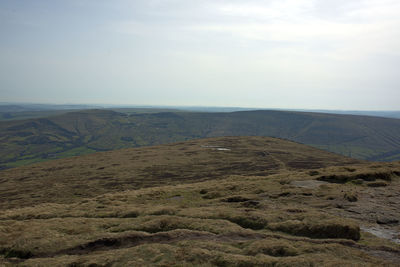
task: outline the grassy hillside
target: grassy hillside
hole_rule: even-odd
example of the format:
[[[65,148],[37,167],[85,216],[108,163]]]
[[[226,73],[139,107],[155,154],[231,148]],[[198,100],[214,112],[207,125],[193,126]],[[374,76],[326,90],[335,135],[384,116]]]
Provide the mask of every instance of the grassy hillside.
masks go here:
[[[4,167],[13,167],[39,161],[89,153],[122,148],[155,145],[206,137],[229,136],[268,136],[284,138],[355,158],[362,159],[385,161],[391,161],[400,159],[400,120],[374,117],[293,112],[273,111],[253,111],[226,113],[193,113],[189,112],[175,113],[174,112],[130,114],[121,113],[108,110],[90,110],[64,114],[46,118],[4,122],[0,122],[0,164]]]
[[[0,265],[43,266],[279,266],[396,266],[400,260],[399,215],[400,163],[365,163],[302,145],[278,139],[257,137],[230,137],[205,139],[152,147],[126,149],[52,161],[0,171]]]
[[[80,198],[111,192],[184,182],[217,179],[245,172],[249,175],[266,175],[278,173],[282,170],[308,169],[319,168],[328,166],[358,163],[359,161],[288,141],[263,137],[226,137],[218,138],[204,139],[166,145],[102,152],[84,156],[51,161],[24,167],[15,168],[3,171],[1,176],[0,201],[0,207],[12,207],[16,205],[20,206],[26,203],[30,205],[39,201],[52,202],[56,200],[73,201]]]

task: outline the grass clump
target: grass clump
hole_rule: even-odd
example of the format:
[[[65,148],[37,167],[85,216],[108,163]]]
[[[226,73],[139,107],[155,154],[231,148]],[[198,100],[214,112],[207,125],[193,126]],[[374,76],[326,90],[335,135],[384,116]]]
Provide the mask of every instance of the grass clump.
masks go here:
[[[150,212],[149,214],[152,215],[175,215],[177,211],[176,210],[176,209],[169,207],[162,207],[164,208],[155,209],[155,210]]]
[[[278,257],[283,257],[294,256],[298,255],[298,252],[296,248],[291,245],[288,241],[278,240],[260,240],[254,242],[245,249],[245,251],[247,255],[252,255],[254,256],[261,253],[264,254],[271,256]]]
[[[216,266],[226,267],[230,266],[241,267],[264,266],[275,266],[277,262],[278,261],[273,258],[265,258],[258,257],[258,258],[242,255],[229,254],[219,253],[218,255],[214,256],[212,260],[211,261],[212,264]]]
[[[242,228],[228,221],[224,220],[205,219],[181,217],[177,216],[160,215],[158,216],[150,216],[136,226],[132,227],[132,230],[144,231],[150,233],[165,232],[180,229],[194,230],[199,231],[203,231],[212,233],[217,234],[237,232],[243,231]]]
[[[368,172],[349,174],[340,174],[324,175],[317,178],[317,180],[324,181],[332,183],[336,183],[343,184],[351,181],[360,180],[370,182],[377,181],[375,180],[380,179],[386,181],[392,181],[393,176],[399,176],[393,171],[384,171],[380,172]],[[362,182],[358,182],[359,184]]]
[[[239,214],[231,214],[227,215],[222,215],[224,219],[225,219],[238,225],[244,228],[252,229],[253,230],[258,230],[263,229],[267,225],[267,221],[263,218],[258,216],[253,215]]]
[[[310,170],[308,174],[311,176],[315,176],[320,174],[320,172],[315,170],[311,170],[311,172]]]
[[[348,201],[350,202],[354,202],[358,201],[358,197],[356,193],[352,192],[348,192],[344,194],[344,198]]]
[[[207,192],[209,193],[203,194],[202,198],[205,199],[214,199],[222,197],[222,194],[219,192]]]
[[[367,183],[367,186],[372,187],[384,187],[388,186],[388,183],[383,181],[377,181],[375,182],[371,182]]]
[[[120,214],[119,217],[122,218],[135,218],[139,216],[140,214],[140,212],[135,210],[131,210],[133,211],[128,211]]]
[[[268,228],[275,231],[280,231],[294,235],[310,237],[311,238],[339,238],[355,240],[356,241],[360,239],[360,230],[359,226],[353,223],[344,220],[338,219],[332,219],[328,220],[324,220],[317,222],[308,222],[296,220],[290,220],[280,223],[272,223],[268,225]]]

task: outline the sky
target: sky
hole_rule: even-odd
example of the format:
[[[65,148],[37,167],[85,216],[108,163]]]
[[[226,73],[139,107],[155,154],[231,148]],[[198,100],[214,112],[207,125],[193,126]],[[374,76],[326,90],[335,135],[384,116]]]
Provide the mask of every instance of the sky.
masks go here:
[[[192,106],[233,106],[240,107],[362,110],[400,110],[400,1],[396,0],[230,0],[16,0],[0,0],[0,102],[17,102],[75,104],[114,104]]]

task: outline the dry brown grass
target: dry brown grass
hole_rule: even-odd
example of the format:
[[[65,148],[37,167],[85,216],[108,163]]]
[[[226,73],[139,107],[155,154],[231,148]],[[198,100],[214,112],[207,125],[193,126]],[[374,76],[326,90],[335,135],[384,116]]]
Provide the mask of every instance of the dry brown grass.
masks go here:
[[[264,176],[274,174],[286,170],[317,168],[354,163],[358,161],[295,143],[283,140],[263,137],[229,137],[225,138],[212,138],[160,146],[118,150],[59,160],[1,171],[0,186],[0,209],[35,205],[48,202],[53,203],[70,203],[77,202],[85,198],[90,198],[107,193],[164,185],[185,183],[227,178],[231,175],[251,175]],[[216,147],[228,148],[230,151],[219,151]]]
[[[239,154],[233,158],[228,157],[226,165],[221,161],[207,169],[216,171],[223,169],[225,174],[219,178],[196,182],[189,179],[189,183],[175,183],[145,188],[102,193],[106,188],[93,188],[95,192],[66,201],[64,195],[50,195],[55,189],[50,185],[39,190],[45,196],[29,204],[30,198],[19,194],[20,199],[11,200],[9,210],[4,204],[0,217],[0,265],[47,266],[199,266],[328,266],[347,265],[356,266],[395,266],[400,258],[400,246],[388,240],[382,239],[360,230],[358,226],[375,228],[377,215],[392,214],[397,217],[400,213],[397,203],[399,197],[400,180],[395,172],[399,170],[400,163],[359,163],[355,165],[325,167],[316,170],[287,168],[274,170],[275,174],[263,175],[255,174],[247,169],[238,175],[239,169],[230,172],[228,167],[239,159]],[[385,180],[387,187],[371,187],[364,183],[353,183],[351,179],[347,183],[323,182],[316,180],[323,176],[367,176],[372,173],[389,173],[391,178]],[[178,158],[174,164],[184,166],[194,158]],[[398,232],[398,225],[386,225],[386,229]],[[357,201],[350,202],[347,197],[357,195]],[[65,187],[72,188],[76,180],[71,180]],[[55,178],[60,184],[62,173],[50,172],[61,176]],[[35,165],[32,171],[47,165]],[[174,155],[170,150],[164,157]],[[22,168],[21,173],[28,172],[28,168]],[[11,187],[11,176],[6,179]],[[23,174],[14,174],[15,180]],[[206,152],[212,156],[215,151]],[[259,151],[264,149],[254,145]],[[155,183],[151,175],[150,180]]]

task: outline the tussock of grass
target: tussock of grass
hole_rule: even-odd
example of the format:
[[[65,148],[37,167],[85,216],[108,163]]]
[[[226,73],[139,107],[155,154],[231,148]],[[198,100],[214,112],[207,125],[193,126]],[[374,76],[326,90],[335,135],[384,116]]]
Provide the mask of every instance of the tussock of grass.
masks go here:
[[[367,183],[367,186],[372,187],[384,187],[388,186],[388,183],[383,181],[377,181],[375,182],[371,182]]]
[[[260,212],[255,211],[257,210],[252,210],[237,208],[221,206],[216,208],[195,208],[182,210],[179,214],[183,216],[187,216],[199,218],[204,218],[218,220],[225,220],[233,223],[243,228],[255,230],[259,230],[264,228],[267,224],[269,216]]]
[[[268,225],[268,228],[272,230],[285,232],[290,234],[309,237],[314,238],[338,238],[351,239],[356,241],[360,239],[360,230],[359,226],[351,222],[345,220],[335,219],[330,220],[314,222],[310,222],[295,220],[290,220],[280,223],[272,223]]]
[[[387,181],[391,181],[394,177],[398,177],[397,172],[395,171],[389,171],[385,172],[367,172],[355,174],[342,174],[338,175],[336,174],[325,176],[327,175],[323,175],[317,178],[317,180],[330,182],[333,183],[345,183],[351,181],[357,180],[370,181],[374,181],[378,179],[379,179]]]
[[[262,229],[267,225],[267,221],[264,218],[250,215],[246,216],[240,215],[229,215],[223,218],[230,221],[244,228],[252,229],[254,230],[258,230]]]
[[[344,194],[344,198],[350,202],[356,202],[358,199],[358,197],[356,193],[352,192],[348,192]]]
[[[296,248],[291,245],[290,242],[282,240],[259,240],[261,241],[256,241],[254,242],[249,246],[245,249],[245,253],[249,255],[256,255],[260,253],[276,257],[282,257],[295,256],[299,254]]]
[[[201,197],[204,199],[214,199],[222,197],[221,193],[219,192],[208,192]]]
[[[177,211],[177,210],[171,207],[161,207],[156,209],[155,209],[149,212],[148,214],[151,215],[175,215]]]
[[[136,226],[132,226],[132,230],[140,231],[144,231],[149,233],[153,233],[164,232],[179,229],[187,229],[191,230],[204,231],[216,234],[230,233],[237,232],[241,232],[244,230],[239,226],[226,220],[208,219],[192,218],[173,216],[163,215],[158,216],[150,216],[143,218],[141,222]]]

